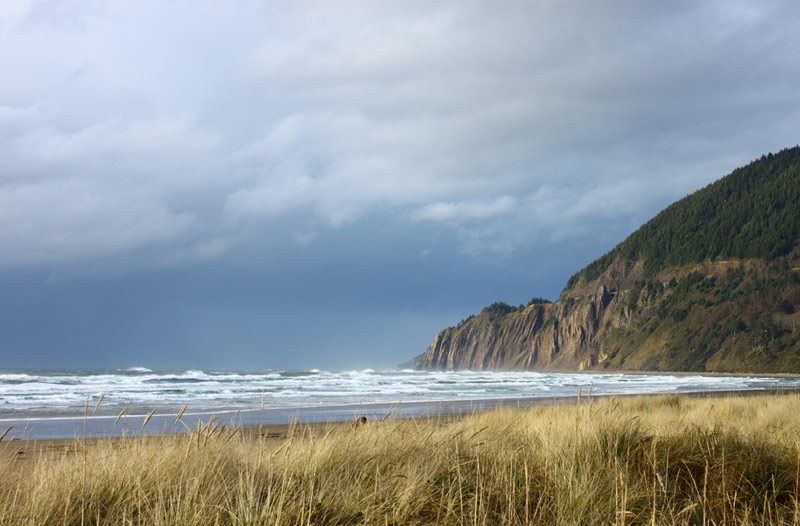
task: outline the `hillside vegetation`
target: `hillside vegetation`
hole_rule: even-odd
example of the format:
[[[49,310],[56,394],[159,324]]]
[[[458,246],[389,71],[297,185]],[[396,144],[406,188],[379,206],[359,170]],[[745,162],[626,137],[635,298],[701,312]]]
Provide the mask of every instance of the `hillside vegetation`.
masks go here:
[[[757,258],[769,261],[789,254],[800,240],[800,147],[794,147],[775,154],[769,154],[669,206],[615,248],[574,275],[568,282],[568,289],[580,280],[591,281],[600,276],[616,260],[642,261],[645,276],[650,277],[669,267],[720,259],[744,259]]]
[[[800,147],[790,148],[755,161],[668,207],[608,253],[573,275],[556,303],[511,307],[498,302],[453,328],[443,330],[424,354],[417,358],[414,365],[421,368],[654,370],[800,373]]]

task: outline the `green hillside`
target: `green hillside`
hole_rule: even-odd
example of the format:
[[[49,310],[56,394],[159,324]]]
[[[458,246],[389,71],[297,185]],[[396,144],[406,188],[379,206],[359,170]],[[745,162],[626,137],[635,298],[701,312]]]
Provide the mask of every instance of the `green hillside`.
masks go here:
[[[669,206],[640,228],[614,249],[571,277],[566,288],[571,287],[581,280],[592,281],[602,274],[614,260],[643,261],[645,275],[649,277],[666,268],[709,260],[758,258],[770,260],[789,254],[800,239],[800,147],[795,146],[775,154],[769,154]]]
[[[572,276],[557,302],[516,307],[497,302],[453,327],[441,331],[427,351],[413,362],[416,367],[434,369],[634,370],[784,373],[800,374],[800,146],[761,158],[669,206],[606,254]]]

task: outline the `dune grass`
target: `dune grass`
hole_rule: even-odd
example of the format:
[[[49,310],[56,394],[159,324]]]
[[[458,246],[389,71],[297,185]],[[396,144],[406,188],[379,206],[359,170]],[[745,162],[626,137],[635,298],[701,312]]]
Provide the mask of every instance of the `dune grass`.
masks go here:
[[[239,524],[374,524],[378,525],[577,524],[662,525],[685,524],[800,524],[800,395],[696,399],[673,396],[602,400],[572,405],[542,405],[523,409],[504,409],[451,420],[393,419],[306,432],[299,426],[290,430],[286,438],[252,437],[241,431],[210,427],[191,433],[146,439],[74,441],[74,451],[53,457],[42,456],[23,461],[5,454],[0,473],[0,524],[137,524],[148,525]],[[18,441],[0,447],[18,447]]]

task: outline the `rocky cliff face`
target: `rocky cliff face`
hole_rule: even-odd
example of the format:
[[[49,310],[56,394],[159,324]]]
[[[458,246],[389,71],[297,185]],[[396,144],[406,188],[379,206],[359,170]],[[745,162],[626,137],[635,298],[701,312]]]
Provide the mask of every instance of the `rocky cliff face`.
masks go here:
[[[459,327],[451,327],[440,332],[427,350],[416,362],[416,367],[429,369],[580,369],[596,366],[608,357],[599,344],[608,331],[628,326],[630,320],[620,302],[621,295],[618,290],[609,288],[601,282],[593,293],[570,295],[552,304],[530,305],[521,311],[497,317],[483,312]]]
[[[800,274],[789,261],[768,267],[762,260],[733,263],[724,261],[668,270],[651,280],[644,279],[640,264],[616,262],[598,279],[583,283],[565,291],[556,303],[530,305],[522,310],[500,314],[484,311],[461,324],[441,331],[423,354],[412,365],[420,369],[626,370],[692,370],[786,372],[800,372]],[[774,288],[779,281],[783,288]]]

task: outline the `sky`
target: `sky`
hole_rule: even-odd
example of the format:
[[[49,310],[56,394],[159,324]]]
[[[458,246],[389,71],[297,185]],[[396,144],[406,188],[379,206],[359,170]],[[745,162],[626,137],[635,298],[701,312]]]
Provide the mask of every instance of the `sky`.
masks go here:
[[[556,300],[570,275],[610,249],[665,206],[763,155],[800,143],[800,5],[796,0],[643,2],[638,0],[406,1],[143,0],[132,2],[81,0],[0,0],[0,366],[301,368],[389,368],[424,351],[438,331],[498,300],[519,305],[538,295]]]

